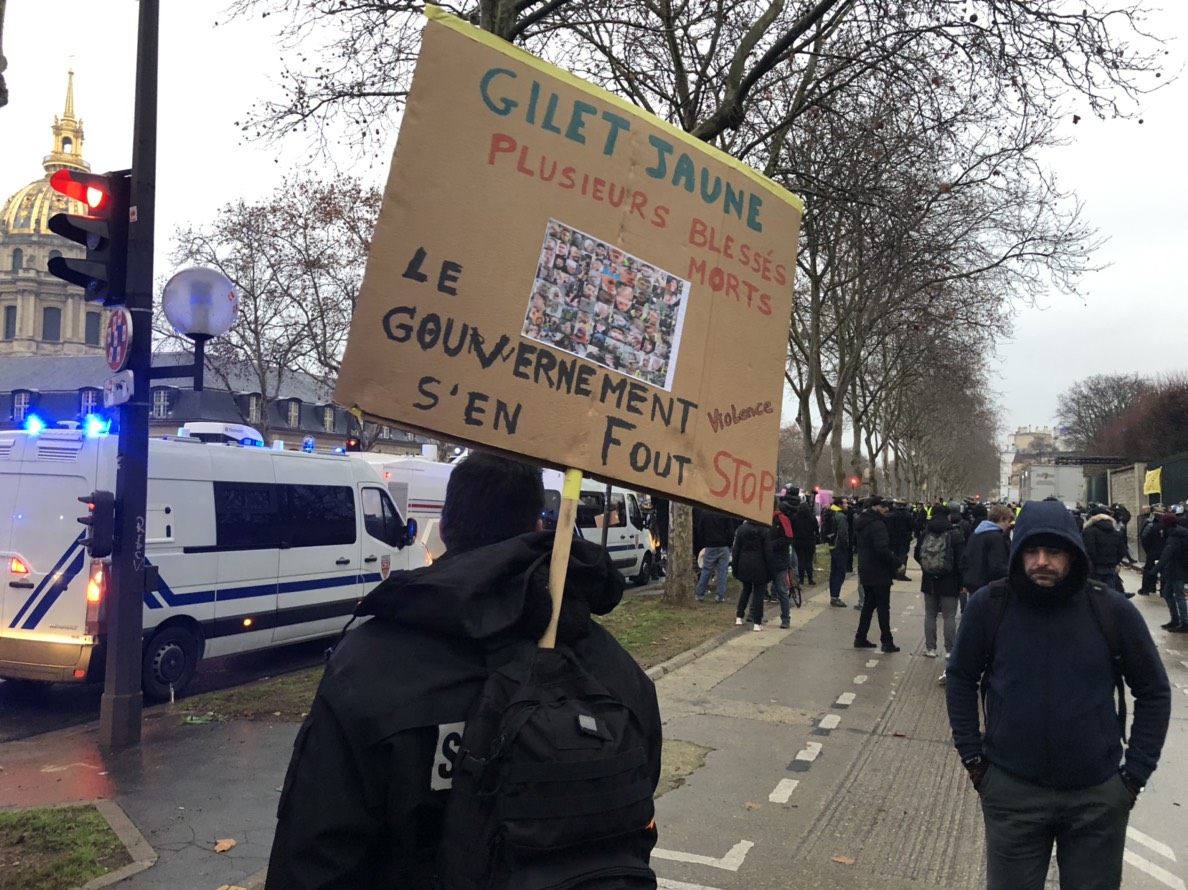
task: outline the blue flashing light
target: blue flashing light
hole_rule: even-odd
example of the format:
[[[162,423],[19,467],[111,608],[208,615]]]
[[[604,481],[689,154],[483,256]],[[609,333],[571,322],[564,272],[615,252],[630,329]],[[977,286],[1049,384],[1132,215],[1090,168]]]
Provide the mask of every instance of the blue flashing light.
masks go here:
[[[334,449],[334,453],[339,454],[347,454],[345,447],[339,446]]]
[[[253,447],[264,447],[264,441],[255,439],[251,437],[244,437],[239,440],[239,444],[242,446]]]
[[[100,415],[92,413],[85,416],[83,420],[83,424],[84,432],[87,438],[95,438],[107,435],[110,429],[111,420]]]
[[[302,451],[306,453],[311,453],[315,451],[316,447],[316,440],[311,434],[304,437],[302,444]]]
[[[46,423],[40,417],[35,414],[29,414],[26,418],[24,424],[24,429],[32,435],[39,435],[46,427]]]

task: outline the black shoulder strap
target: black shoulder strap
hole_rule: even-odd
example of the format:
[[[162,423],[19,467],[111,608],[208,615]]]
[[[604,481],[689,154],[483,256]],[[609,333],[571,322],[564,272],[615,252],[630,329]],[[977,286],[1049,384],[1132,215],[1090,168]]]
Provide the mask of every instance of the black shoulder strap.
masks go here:
[[[1100,581],[1089,581],[1089,601],[1092,613],[1107,642],[1117,695],[1117,712],[1121,739],[1126,742],[1126,726],[1127,712],[1122,657],[1122,649],[1115,619],[1113,604],[1110,599],[1118,594]]]
[[[987,677],[991,670],[994,658],[995,640],[1007,606],[1010,591],[1007,579],[999,579],[988,584],[989,595],[986,602],[984,621],[984,664],[979,687],[982,710],[983,726],[988,725],[985,709],[988,682]]]

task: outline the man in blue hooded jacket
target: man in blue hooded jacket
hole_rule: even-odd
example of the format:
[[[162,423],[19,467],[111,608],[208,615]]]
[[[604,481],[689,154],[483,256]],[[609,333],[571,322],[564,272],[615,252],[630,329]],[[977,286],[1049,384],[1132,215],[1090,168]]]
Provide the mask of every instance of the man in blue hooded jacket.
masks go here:
[[[1072,517],[1060,502],[1027,502],[1018,516],[1004,591],[988,585],[975,592],[966,607],[948,670],[947,705],[955,745],[981,799],[986,832],[988,890],[1039,890],[1044,884],[1054,843],[1057,849],[1061,886],[1067,890],[1115,890],[1119,887],[1129,811],[1157,764],[1170,720],[1171,694],[1166,672],[1142,616],[1121,593],[1109,592],[1105,603],[1119,638],[1122,673],[1134,699],[1133,720],[1125,751],[1118,722],[1110,648],[1089,598],[1090,564]],[[987,625],[996,606],[1003,606],[990,652]],[[986,727],[983,735],[979,720],[979,683],[985,696]]]

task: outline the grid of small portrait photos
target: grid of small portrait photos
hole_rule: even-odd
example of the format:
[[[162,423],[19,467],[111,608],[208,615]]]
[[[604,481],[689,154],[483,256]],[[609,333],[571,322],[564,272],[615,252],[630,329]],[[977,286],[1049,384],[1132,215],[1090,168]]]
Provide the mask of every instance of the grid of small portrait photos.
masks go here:
[[[690,284],[686,281],[569,225],[549,220],[522,332],[523,336],[664,389],[671,389]]]

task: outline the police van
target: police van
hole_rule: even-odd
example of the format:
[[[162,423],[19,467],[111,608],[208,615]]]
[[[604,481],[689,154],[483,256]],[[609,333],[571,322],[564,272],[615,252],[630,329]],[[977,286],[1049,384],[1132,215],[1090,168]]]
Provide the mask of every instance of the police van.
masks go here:
[[[254,430],[232,444],[239,432],[194,425],[177,436],[150,440],[145,557],[159,572],[158,589],[143,594],[143,690],[148,698],[163,699],[187,686],[202,658],[252,651],[340,632],[358,600],[392,571],[426,565],[427,550],[414,540],[416,528],[396,506],[376,468],[352,454],[314,454],[266,449]],[[0,678],[47,682],[83,682],[99,678],[104,668],[110,560],[89,560],[77,518],[86,511],[78,499],[95,490],[115,491],[117,441],[115,436],[79,429],[0,432],[0,600]]]
[[[652,579],[654,558],[652,538],[640,506],[640,499],[637,493],[612,484],[608,485],[594,478],[583,476],[576,513],[576,531],[587,540],[601,544],[603,539],[603,527],[606,527],[606,547],[613,563],[633,584],[642,585]],[[545,469],[543,475],[547,506],[559,505],[564,476],[560,471]]]
[[[402,515],[416,520],[419,540],[428,550],[431,558],[438,558],[446,550],[440,536],[440,521],[447,486],[454,464],[417,457],[404,457],[374,452],[357,452],[357,456],[375,465]]]

